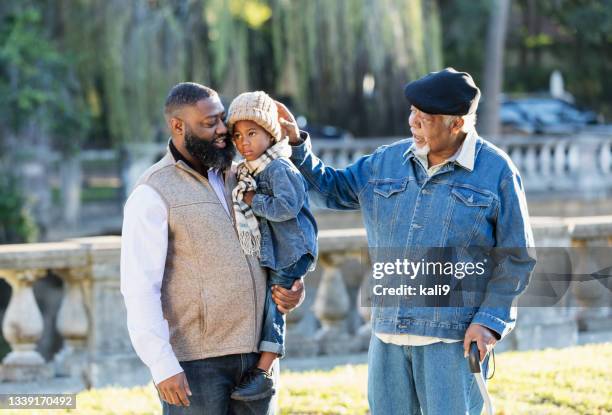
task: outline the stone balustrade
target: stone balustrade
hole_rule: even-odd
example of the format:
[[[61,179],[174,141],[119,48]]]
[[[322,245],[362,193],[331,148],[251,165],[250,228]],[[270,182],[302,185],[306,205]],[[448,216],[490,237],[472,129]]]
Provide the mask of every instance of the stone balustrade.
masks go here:
[[[327,165],[337,167],[343,167],[355,161],[364,155],[371,154],[380,146],[404,139],[406,137],[386,137],[382,138],[365,138],[342,141],[328,140],[312,140],[313,150],[316,155]]]
[[[589,198],[608,196],[612,193],[612,134],[580,133],[575,136],[503,136],[492,141],[509,155],[521,173],[527,193],[547,195],[551,192],[574,195],[578,192],[583,196]],[[314,151],[327,165],[342,167],[356,160],[362,155],[371,153],[379,146],[397,141],[403,137],[389,137],[387,138],[361,139],[351,141],[325,142],[313,141]]]
[[[2,334],[13,350],[2,360],[1,375],[3,380],[10,381],[45,379],[51,378],[55,373],[51,364],[46,362],[35,348],[43,333],[43,318],[34,296],[33,285],[50,270],[65,278],[67,288],[56,323],[59,331],[66,338],[65,349],[60,353],[65,356],[77,351],[74,347],[82,346],[89,332],[89,328],[85,305],[85,297],[82,284],[85,274],[79,272],[87,267],[87,257],[85,251],[76,243],[65,242],[46,244],[5,245],[0,248],[0,277],[4,278],[11,286],[11,298],[2,323]]]
[[[520,172],[527,195],[531,214],[541,216],[548,215],[569,217],[583,215],[605,215],[612,212],[612,135],[610,131],[597,133],[596,130],[588,133],[581,133],[574,136],[504,136],[491,140],[508,154]],[[380,146],[397,141],[400,137],[331,142],[313,141],[314,152],[329,166],[343,167],[355,161],[362,155],[371,153]]]
[[[48,205],[51,195],[36,194],[34,198],[39,201],[48,200],[35,211],[50,218],[37,218],[50,229],[50,240],[58,240],[66,235],[103,233],[119,227],[121,222],[121,208],[129,192],[142,172],[165,153],[166,143],[143,143],[129,145],[121,151],[113,150],[85,150],[78,157],[68,160],[61,160],[58,154],[49,154],[49,169],[40,169],[41,161],[36,159],[24,164],[27,188],[35,191],[39,187],[49,193],[50,183],[59,187],[62,205],[52,209]],[[607,214],[612,211],[612,133],[594,130],[571,136],[502,136],[492,141],[508,153],[521,172],[530,203],[532,214],[562,216],[595,215]],[[363,155],[370,154],[379,147],[399,140],[404,137],[383,137],[343,140],[313,140],[314,152],[329,166],[344,167]],[[118,185],[122,193],[111,200],[98,201],[82,205],[81,196],[83,183],[104,182],[106,186]],[[101,163],[109,168],[103,171],[98,167]],[[103,218],[99,215],[100,209],[107,213]]]
[[[2,332],[11,349],[10,353],[4,357],[0,366],[0,379],[4,382],[39,382],[58,377],[72,377],[85,387],[125,381],[132,377],[132,369],[141,367],[132,350],[125,323],[125,310],[119,288],[120,237],[98,237],[72,240],[58,243],[4,245],[0,247],[0,276],[11,285],[11,297],[2,322]],[[63,284],[63,293],[60,306],[54,321],[55,329],[62,339],[62,347],[49,362],[44,360],[37,348],[43,334],[43,318],[32,286],[50,273],[60,278]]]
[[[491,140],[508,153],[523,175],[528,192],[538,193],[551,191],[564,192],[573,192],[579,185],[581,191],[591,196],[609,193],[611,188],[610,179],[612,175],[612,133],[592,131],[570,136],[565,135],[551,136],[502,136]],[[345,140],[312,140],[314,151],[324,162],[332,166],[343,167],[356,160],[363,155],[370,154],[382,145],[389,144],[406,137],[383,137],[379,138],[364,138]],[[129,190],[142,172],[165,153],[166,143],[133,144],[126,148],[123,154],[125,168],[120,177],[125,189]],[[118,157],[113,150],[89,150],[83,152],[79,158],[81,163],[95,162],[101,160],[114,160]],[[69,177],[74,177],[74,166],[65,164],[64,168],[70,168]]]
[[[537,136],[529,137],[506,137],[496,141],[497,145],[508,153],[510,157],[517,166],[522,175],[527,193],[534,194],[546,194],[550,192],[566,195],[580,193],[584,198],[608,197],[612,190],[612,136],[589,134],[582,134],[577,136],[541,137]]]
[[[148,373],[133,352],[125,323],[125,310],[119,284],[120,237],[95,237],[55,243],[5,245],[0,247],[0,277],[9,283],[12,290],[9,304],[2,323],[2,332],[11,349],[0,364],[1,390],[26,382],[67,378],[78,379],[82,387],[147,382]],[[288,316],[288,355],[293,356],[309,356],[366,351],[370,335],[369,309],[361,307],[359,290],[369,276],[366,251],[366,235],[363,229],[323,230],[320,235],[320,256],[316,271],[307,277],[307,298],[304,305]],[[520,323],[508,339],[500,344],[500,349],[523,349],[576,344],[579,331],[611,329],[610,298],[597,284],[582,283],[566,294],[566,307],[521,309]],[[538,246],[565,247],[612,246],[612,217],[566,218],[534,218],[533,225]],[[37,347],[42,340],[44,320],[32,286],[51,273],[63,282],[63,293],[54,324],[62,340],[62,347],[49,359],[44,359]],[[573,264],[570,258],[543,257],[538,260],[559,265],[560,272],[578,272],[586,264]],[[598,267],[610,265],[602,263]]]

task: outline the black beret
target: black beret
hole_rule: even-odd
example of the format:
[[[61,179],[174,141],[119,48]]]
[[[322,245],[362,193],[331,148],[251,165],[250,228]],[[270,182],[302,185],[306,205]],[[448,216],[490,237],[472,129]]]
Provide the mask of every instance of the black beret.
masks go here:
[[[409,103],[425,113],[434,114],[455,115],[460,116],[474,113],[476,111],[480,97],[480,91],[469,74],[465,72],[459,72],[450,67],[437,72],[432,72],[422,78],[407,84],[404,89],[404,93]]]

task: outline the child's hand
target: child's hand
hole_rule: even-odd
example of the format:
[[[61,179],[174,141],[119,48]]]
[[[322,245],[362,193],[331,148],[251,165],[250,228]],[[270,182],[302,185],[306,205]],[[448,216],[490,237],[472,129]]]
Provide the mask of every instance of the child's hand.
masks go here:
[[[243,197],[243,201],[248,205],[251,206],[253,197],[254,197],[256,193],[255,192],[251,190],[244,193]]]
[[[297,307],[301,305],[305,297],[305,288],[303,278],[295,280],[290,290],[286,289],[278,285],[272,285],[272,299],[276,304],[279,311],[283,314],[287,314]]]
[[[288,109],[285,105],[278,101],[275,101],[277,107],[278,113],[278,120],[280,124],[282,132],[282,137],[289,136],[289,144],[300,144],[299,129],[296,121],[292,113]]]

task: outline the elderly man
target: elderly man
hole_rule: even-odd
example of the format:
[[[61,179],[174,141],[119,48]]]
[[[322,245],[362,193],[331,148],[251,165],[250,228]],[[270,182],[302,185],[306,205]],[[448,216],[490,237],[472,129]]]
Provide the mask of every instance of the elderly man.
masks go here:
[[[361,209],[366,227],[370,253],[384,249],[407,252],[416,247],[508,249],[506,253],[495,252],[496,261],[482,292],[467,293],[462,304],[436,302],[436,306],[425,306],[406,295],[372,302],[372,335],[369,351],[368,398],[373,415],[426,414],[430,415],[479,414],[483,404],[465,356],[471,342],[477,342],[482,360],[495,343],[508,334],[515,324],[516,312],[513,302],[526,286],[535,261],[525,249],[533,245],[525,197],[519,172],[504,152],[478,136],[474,128],[475,114],[480,94],[470,75],[448,68],[408,84],[404,92],[410,106],[409,122],[413,138],[382,147],[341,170],[326,166],[312,152],[309,138],[293,129],[290,135],[293,151],[292,160],[310,184],[313,203],[332,209]],[[283,118],[292,119],[286,111]]]
[[[266,277],[256,258],[243,254],[234,226],[235,221],[231,207],[231,192],[236,182],[232,161],[235,151],[224,122],[224,106],[214,90],[195,83],[181,83],[172,88],[166,100],[164,112],[171,135],[166,155],[143,174],[133,190],[124,208],[121,259],[121,290],[126,304],[128,329],[134,347],[138,355],[149,368],[163,403],[163,414],[264,414],[273,412],[270,398],[249,402],[230,400],[230,394],[239,381],[257,362],[266,286]],[[291,290],[273,286],[272,297],[281,311],[286,312],[297,306],[303,298],[303,281],[297,280]]]

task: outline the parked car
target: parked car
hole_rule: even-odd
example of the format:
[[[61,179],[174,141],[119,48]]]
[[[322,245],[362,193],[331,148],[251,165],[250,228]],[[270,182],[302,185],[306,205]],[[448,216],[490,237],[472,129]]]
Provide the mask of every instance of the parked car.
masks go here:
[[[598,114],[592,111],[582,109],[568,102],[559,99],[551,98],[532,97],[517,99],[507,99],[502,102],[500,109],[500,120],[503,133],[534,134],[563,134],[574,133],[588,126],[602,123],[602,119]]]

